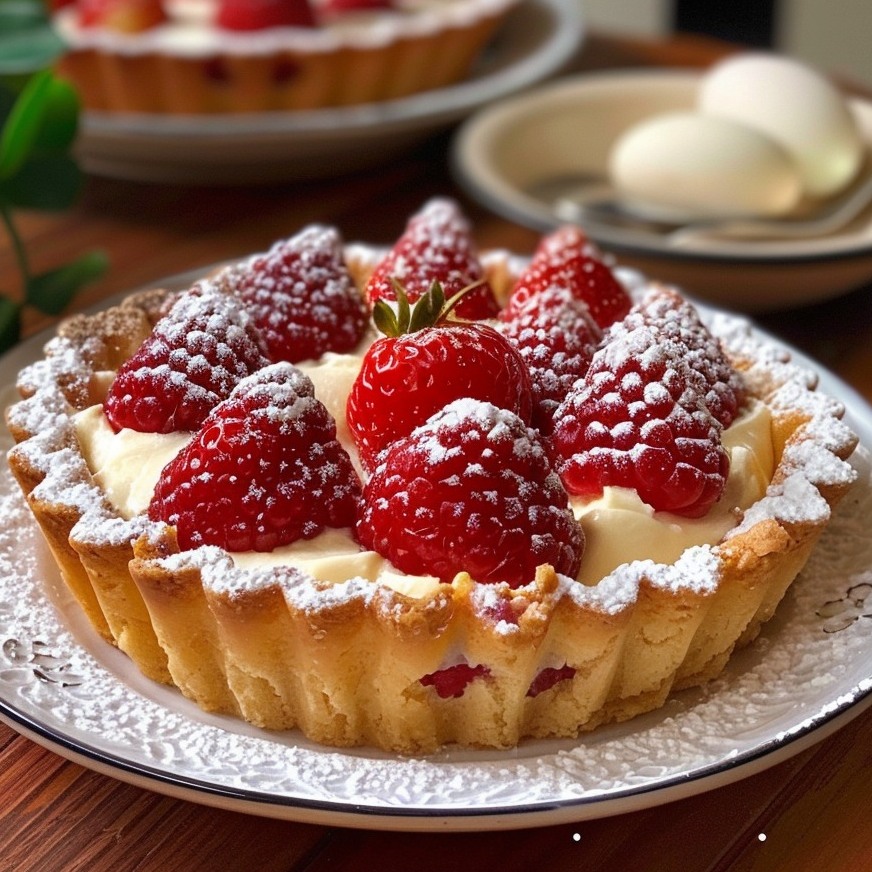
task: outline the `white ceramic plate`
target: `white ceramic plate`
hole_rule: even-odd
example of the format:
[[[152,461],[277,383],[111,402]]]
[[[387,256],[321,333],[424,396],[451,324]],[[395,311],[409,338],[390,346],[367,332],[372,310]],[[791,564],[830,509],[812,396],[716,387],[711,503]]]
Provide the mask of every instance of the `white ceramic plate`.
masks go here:
[[[294,731],[270,734],[232,718],[206,715],[174,690],[146,680],[125,656],[98,638],[64,587],[18,488],[4,464],[0,482],[0,718],[26,736],[87,767],[158,792],[224,808],[311,823],[395,830],[493,830],[573,822],[640,809],[714,788],[762,770],[824,738],[872,703],[872,543],[867,532],[872,506],[872,463],[863,447],[854,456],[861,478],[851,498],[844,501],[806,568],[757,642],[734,657],[723,675],[704,689],[682,692],[657,711],[623,724],[605,726],[577,740],[532,741],[506,752],[448,750],[426,758],[404,758],[369,749],[336,750],[308,742]],[[820,389],[842,399],[863,446],[872,446],[872,410],[847,386],[823,370]],[[26,342],[3,359],[3,406],[14,398],[10,382],[20,367],[40,357],[45,335]],[[796,352],[798,363],[817,368]]]
[[[584,34],[578,0],[524,0],[508,17],[475,68],[471,77],[459,85],[406,98],[356,107],[236,116],[174,116],[98,113],[85,113],[76,151],[84,168],[91,173],[138,181],[193,184],[260,183],[335,175],[382,163],[464,117],[477,108],[538,83],[559,70],[579,48]]]
[[[647,70],[578,75],[544,85],[479,112],[463,124],[452,144],[452,165],[461,184],[488,208],[528,226],[545,231],[562,222],[553,209],[554,180],[585,176],[604,178],[610,146],[623,131],[647,116],[692,107],[700,74],[673,70]],[[621,262],[673,283],[720,306],[751,312],[798,306],[840,294],[872,280],[872,206],[840,232],[807,240],[729,239],[701,234],[674,247],[661,234],[592,222],[584,223],[589,235],[608,250],[619,254]],[[872,150],[872,103],[856,99],[849,104]]]

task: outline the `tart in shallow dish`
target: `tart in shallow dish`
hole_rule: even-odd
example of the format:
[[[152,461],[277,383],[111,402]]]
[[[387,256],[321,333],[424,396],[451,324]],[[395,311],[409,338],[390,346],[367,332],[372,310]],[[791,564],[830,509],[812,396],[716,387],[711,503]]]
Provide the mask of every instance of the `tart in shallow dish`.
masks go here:
[[[659,707],[673,690],[700,684],[719,674],[735,649],[752,641],[798,573],[855,475],[847,460],[856,444],[837,402],[815,390],[815,378],[731,318],[705,325],[676,291],[614,269],[571,227],[545,238],[530,262],[501,251],[477,253],[471,230],[455,204],[440,199],[424,205],[389,252],[343,242],[335,228],[309,227],[265,253],[203,277],[187,293],[145,292],[95,316],[76,316],[62,325],[43,360],[23,370],[7,422],[17,442],[9,461],[68,584],[95,628],[155,680],[172,683],[206,710],[234,713],[263,728],[293,729],[329,746],[368,745],[402,753],[428,753],[448,743],[505,749],[528,737],[570,736]]]
[[[60,72],[76,84],[87,109],[108,112],[180,114],[244,113],[317,109],[386,101],[452,85],[463,80],[516,0],[436,0],[429,2],[346,0],[312,4],[304,0],[244,4],[230,0],[107,0],[73,0],[55,13],[53,22],[68,49],[60,63]]]

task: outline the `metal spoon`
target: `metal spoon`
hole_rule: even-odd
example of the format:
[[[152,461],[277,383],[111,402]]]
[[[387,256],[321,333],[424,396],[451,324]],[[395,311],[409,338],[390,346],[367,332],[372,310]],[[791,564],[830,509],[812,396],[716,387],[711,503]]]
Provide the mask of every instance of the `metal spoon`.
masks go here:
[[[536,185],[536,194],[551,201],[554,212],[560,219],[581,223],[592,222],[651,232],[666,236],[674,244],[701,233],[736,238],[755,238],[766,237],[788,239],[814,238],[836,232],[858,217],[872,201],[872,172],[842,195],[812,210],[797,215],[780,218],[709,218],[682,212],[678,209],[633,201],[621,195],[604,180],[586,176],[548,180]]]

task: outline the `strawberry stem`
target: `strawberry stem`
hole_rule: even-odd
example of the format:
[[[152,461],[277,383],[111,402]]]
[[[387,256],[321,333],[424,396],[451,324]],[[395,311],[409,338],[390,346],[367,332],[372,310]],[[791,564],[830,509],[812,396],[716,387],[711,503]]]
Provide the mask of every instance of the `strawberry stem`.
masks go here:
[[[397,303],[397,319],[401,333],[408,332],[411,320],[411,312],[407,294],[398,280],[392,277],[391,281],[394,287]]]
[[[445,301],[444,294],[441,284],[434,280],[427,291],[416,302],[412,311],[411,321],[409,332],[416,332],[426,327],[435,326],[442,318]]]
[[[444,302],[438,320],[448,320],[449,315],[453,315],[453,311],[461,300],[469,293],[476,288],[484,284],[485,280],[483,278],[465,286],[458,291],[446,302]],[[454,315],[453,320],[463,320],[457,319]]]
[[[375,325],[380,332],[388,337],[395,338],[399,336],[404,332],[400,327],[397,316],[392,307],[382,300],[378,300],[373,306],[372,315]]]
[[[384,300],[379,300],[373,305],[372,316],[377,329],[386,336],[395,338],[408,333],[414,333],[427,327],[436,326],[442,322],[462,320],[453,315],[453,311],[460,301],[472,290],[484,283],[484,278],[463,287],[446,302],[442,285],[438,280],[434,280],[426,292],[411,307],[403,285],[394,276],[390,280],[396,299],[396,309]]]

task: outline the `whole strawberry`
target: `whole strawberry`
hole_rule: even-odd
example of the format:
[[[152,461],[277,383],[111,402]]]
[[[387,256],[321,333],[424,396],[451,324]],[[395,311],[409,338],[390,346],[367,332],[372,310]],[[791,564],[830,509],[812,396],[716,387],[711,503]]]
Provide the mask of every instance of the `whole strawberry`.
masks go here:
[[[386,335],[373,343],[366,353],[347,400],[346,419],[365,469],[371,471],[377,465],[379,455],[388,445],[407,434],[453,400],[466,397],[487,401],[518,414],[525,423],[530,421],[532,406],[530,376],[518,350],[489,325],[449,320],[452,302],[445,303],[441,287],[436,283],[411,310],[400,287],[399,315],[380,300],[374,312],[375,321]]]
[[[568,225],[559,228],[541,240],[527,268],[517,280],[511,293],[507,307],[510,316],[515,307],[523,304],[527,298],[553,286],[565,287],[575,296],[586,303],[596,323],[603,328],[623,318],[631,308],[631,299],[602,258],[600,253],[580,229]]]
[[[359,507],[360,486],[348,455],[336,439],[335,422],[314,395],[311,380],[293,366],[284,362],[270,365],[240,382],[230,396],[213,410],[189,444],[163,469],[149,508],[149,518],[176,526],[179,544],[183,550],[210,543],[231,551],[266,551],[302,539],[310,539],[327,527],[354,527]]]
[[[517,415],[478,400],[464,399],[454,401],[407,436],[392,444],[364,489],[364,507],[356,530],[361,544],[381,554],[402,572],[435,576],[447,584],[462,570],[481,583],[506,582],[515,588],[533,580],[537,566],[550,563],[557,572],[573,577],[577,576],[584,544],[583,534],[568,505],[567,494],[553,472],[537,431],[528,428]]]
[[[396,301],[396,284],[401,285],[410,302],[414,302],[429,290],[434,281],[440,283],[446,296],[450,298],[463,289],[471,287],[457,308],[458,317],[468,320],[478,320],[496,317],[499,309],[493,290],[485,280],[484,270],[472,240],[470,225],[455,201],[438,197],[430,201],[408,221],[405,231],[377,265],[367,282],[364,294],[372,307],[379,300]]]
[[[267,344],[269,356],[274,361],[285,360],[293,363],[318,357],[327,351],[347,352],[357,345],[368,323],[368,311],[345,265],[341,238],[335,228],[312,226],[289,239],[278,242],[265,254],[254,258],[246,264],[227,271],[228,282],[248,307]]]
[[[705,405],[706,384],[704,378],[689,366],[687,347],[645,324],[632,329],[610,331],[606,344],[596,353],[583,381],[577,383],[555,413],[551,445],[555,466],[568,492],[584,497],[598,497],[606,485],[635,489],[641,499],[655,509],[697,518],[705,514],[723,493],[730,462],[720,440],[721,426]]]
[[[178,299],[167,315],[158,321],[148,339],[118,370],[104,404],[104,411],[111,426],[117,431],[126,427],[137,431],[162,433],[197,429],[213,407],[227,397],[240,380],[268,363],[262,339],[250,316],[239,300],[207,283],[200,283]]]
[[[260,30],[275,27],[316,27],[316,21],[308,0],[220,0],[216,16],[217,27],[235,31],[245,31]]]
[[[593,319],[586,303],[576,297],[566,287],[552,286],[518,303],[509,311],[504,311],[499,329],[518,349],[530,372],[533,402],[532,423],[544,434],[550,433],[554,411],[576,381],[584,376],[602,337],[602,331]]]

